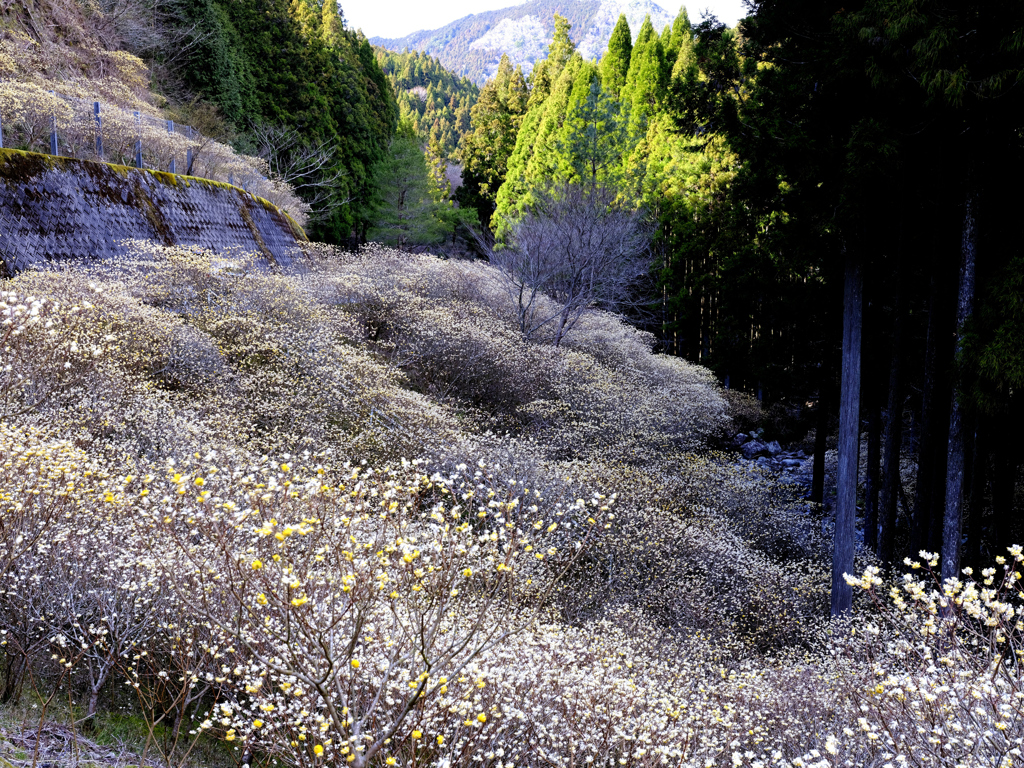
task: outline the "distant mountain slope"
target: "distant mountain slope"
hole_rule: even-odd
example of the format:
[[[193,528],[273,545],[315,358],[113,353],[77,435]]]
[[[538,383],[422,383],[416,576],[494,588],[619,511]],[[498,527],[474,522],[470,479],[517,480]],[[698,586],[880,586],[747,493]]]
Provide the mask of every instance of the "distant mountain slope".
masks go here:
[[[464,133],[470,130],[470,111],[479,96],[479,88],[467,78],[456,76],[433,57],[414,50],[400,53],[377,47],[375,51],[377,62],[394,89],[402,118],[409,120],[425,144],[430,144],[445,158],[452,157]]]
[[[554,30],[553,15],[558,12],[572,23],[572,36],[582,55],[589,59],[597,59],[603,52],[620,13],[625,13],[635,36],[646,14],[650,14],[656,31],[673,21],[674,15],[649,0],[532,0],[524,4],[468,16],[436,30],[419,31],[398,39],[373,38],[371,42],[375,45],[397,51],[408,49],[425,52],[438,59],[450,70],[481,84],[495,73],[502,53],[507,53],[515,64],[522,64],[524,71],[529,71],[535,61],[544,58]]]

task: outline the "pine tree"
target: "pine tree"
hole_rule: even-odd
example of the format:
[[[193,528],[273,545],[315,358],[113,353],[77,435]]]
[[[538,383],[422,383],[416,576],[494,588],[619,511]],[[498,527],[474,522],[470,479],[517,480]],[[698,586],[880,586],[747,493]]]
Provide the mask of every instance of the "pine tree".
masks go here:
[[[600,69],[602,85],[606,91],[617,99],[627,78],[633,47],[629,25],[624,13],[620,15],[609,41],[608,48],[600,62]]]
[[[471,129],[469,112],[479,93],[477,86],[464,78],[457,78],[442,66],[439,61],[419,52],[396,53],[382,48],[375,48],[375,56],[396,94],[403,119],[411,121],[422,141],[439,140],[445,157],[453,160],[461,137]],[[426,89],[426,96],[421,98],[421,89]]]
[[[322,23],[321,28],[324,41],[331,47],[338,47],[341,43],[344,30],[344,22],[341,14],[341,10],[336,0],[324,0],[322,8]]]
[[[682,6],[679,12],[673,22],[670,40],[667,45],[663,44],[665,51],[666,60],[673,63],[677,60],[681,49],[684,45],[688,45],[692,44],[693,33],[686,7]]]
[[[535,105],[540,104],[545,100],[550,93],[551,81],[548,75],[548,63],[545,59],[535,63],[529,74],[527,82],[529,91],[529,97],[527,105],[527,111],[531,110]]]
[[[575,79],[564,121],[555,144],[556,155],[549,163],[552,168],[549,181],[577,183],[593,189],[599,186],[617,188],[621,180],[622,156],[625,150],[626,132],[620,114],[618,101],[602,89],[597,69],[590,62],[583,62]]]
[[[585,63],[579,54],[574,54],[553,86],[550,96],[541,104],[530,107],[516,142],[516,147],[509,160],[507,177],[497,196],[495,216],[491,223],[499,237],[506,233],[509,220],[531,203],[531,190],[538,181],[551,179],[559,167],[559,137],[571,99],[576,79]]]

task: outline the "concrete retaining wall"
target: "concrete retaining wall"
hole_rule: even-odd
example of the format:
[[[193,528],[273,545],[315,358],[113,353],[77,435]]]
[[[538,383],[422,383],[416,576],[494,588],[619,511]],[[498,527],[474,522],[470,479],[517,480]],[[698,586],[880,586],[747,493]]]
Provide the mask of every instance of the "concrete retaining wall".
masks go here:
[[[307,239],[301,228],[277,207],[238,188],[209,180],[101,163],[9,150],[0,150],[0,258],[7,274],[60,261],[116,258],[127,252],[121,241],[144,238],[166,245],[197,245],[221,253],[230,248],[260,254],[267,264],[288,265],[298,242]]]

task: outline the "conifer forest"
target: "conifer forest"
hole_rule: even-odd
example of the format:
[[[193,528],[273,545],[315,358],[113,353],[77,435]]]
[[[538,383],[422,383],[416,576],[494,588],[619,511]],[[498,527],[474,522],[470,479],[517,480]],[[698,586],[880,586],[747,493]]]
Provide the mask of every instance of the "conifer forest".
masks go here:
[[[542,2],[469,38],[470,22],[445,56],[464,56],[475,80],[455,74],[427,51],[374,46],[333,0],[9,0],[0,18],[0,768],[661,768],[1007,768],[1024,765],[1024,190],[1024,3],[986,0],[746,0],[746,16],[731,28],[697,7],[670,8],[672,24],[630,23],[637,3]],[[75,216],[77,200],[98,200],[94,223],[131,207],[156,239],[130,238],[83,258],[85,234],[63,219],[11,247],[28,216],[54,196]],[[238,201],[182,225],[160,203],[199,184],[208,198]],[[543,58],[525,58],[529,40],[498,53],[479,42],[499,31],[543,34]],[[192,230],[258,243],[259,249],[195,245]],[[278,260],[264,239],[277,226],[290,251]],[[125,189],[95,193],[100,168]],[[144,173],[161,183],[164,197],[142,195]],[[46,253],[28,269],[21,249]]]

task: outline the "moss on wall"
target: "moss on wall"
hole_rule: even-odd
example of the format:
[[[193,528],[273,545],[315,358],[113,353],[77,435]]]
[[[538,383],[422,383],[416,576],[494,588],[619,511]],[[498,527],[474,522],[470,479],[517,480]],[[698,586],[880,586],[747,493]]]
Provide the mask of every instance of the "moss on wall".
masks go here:
[[[236,248],[259,254],[266,263],[287,264],[298,241],[306,240],[304,232],[291,218],[270,203],[231,185],[204,179],[118,165],[12,150],[0,150],[0,255],[4,272],[10,273],[56,261],[115,258],[127,252],[122,242],[131,239],[149,239],[165,244],[197,245],[217,252]]]

